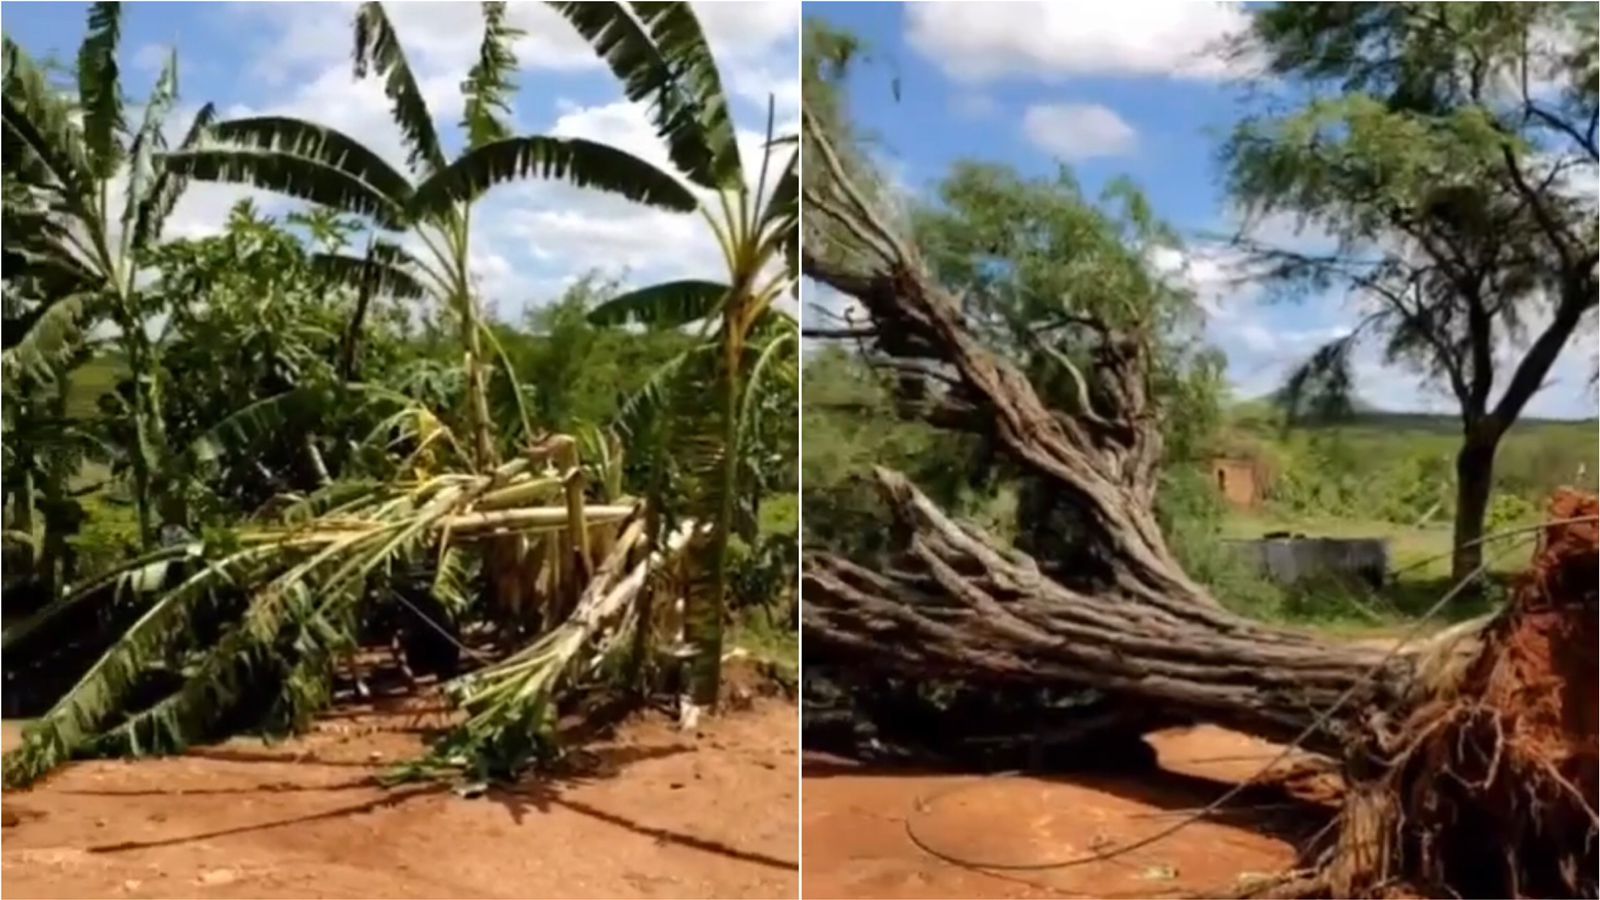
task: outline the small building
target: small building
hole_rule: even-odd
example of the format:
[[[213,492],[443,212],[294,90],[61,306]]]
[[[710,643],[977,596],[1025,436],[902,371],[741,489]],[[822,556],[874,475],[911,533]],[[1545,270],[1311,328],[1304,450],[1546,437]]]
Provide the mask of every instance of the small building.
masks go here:
[[[1219,493],[1230,506],[1242,509],[1255,508],[1261,501],[1261,481],[1255,461],[1241,457],[1215,457],[1212,462],[1211,469],[1214,483]]]

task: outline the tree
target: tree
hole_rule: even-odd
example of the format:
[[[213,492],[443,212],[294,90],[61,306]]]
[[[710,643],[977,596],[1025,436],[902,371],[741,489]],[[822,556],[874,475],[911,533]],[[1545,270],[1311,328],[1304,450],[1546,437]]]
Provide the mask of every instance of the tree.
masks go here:
[[[110,321],[135,382],[130,409],[135,438],[128,452],[142,539],[147,546],[154,540],[155,461],[165,443],[156,415],[163,384],[144,323],[154,310],[135,280],[143,254],[159,240],[162,227],[184,188],[184,177],[166,170],[157,160],[166,143],[163,128],[178,92],[176,56],[168,57],[136,131],[127,128],[117,55],[121,29],[122,4],[106,1],[90,6],[87,32],[77,57],[76,104],[54,89],[42,67],[8,37],[4,41],[4,126],[5,188],[4,267],[9,307],[27,309],[8,322],[4,366],[8,386],[27,375],[48,376],[91,322]],[[194,144],[215,115],[209,104],[198,112],[183,142]],[[126,175],[128,185],[119,210],[111,207],[113,181]]]
[[[165,393],[159,413],[172,450],[163,461],[169,493],[165,520],[193,531],[251,514],[281,494],[314,492],[356,463],[352,449],[379,421],[363,393],[396,380],[401,366],[418,352],[403,345],[404,299],[382,304],[344,283],[342,274],[327,272],[325,261],[339,256],[357,225],[322,213],[288,216],[308,232],[310,245],[277,221],[261,215],[248,200],[232,208],[221,234],[166,243],[150,252],[150,293],[165,298],[166,317],[156,337],[165,376],[184,389]],[[359,356],[365,391],[353,390],[351,354]],[[359,347],[351,347],[350,334],[359,331]]]
[[[864,155],[839,153],[826,123],[809,115],[802,121],[806,155],[804,272],[859,302],[867,324],[859,336],[875,355],[914,367],[937,384],[919,414],[931,423],[982,422],[1009,463],[1043,483],[1073,509],[1080,527],[1073,540],[1088,565],[1051,568],[1048,561],[946,514],[903,475],[884,469],[876,475],[895,524],[888,552],[850,557],[823,546],[807,550],[802,560],[803,625],[808,657],[820,651],[859,670],[917,680],[946,679],[984,688],[1072,691],[1103,717],[1082,718],[1083,702],[1066,711],[1082,736],[1205,720],[1344,759],[1349,793],[1336,838],[1307,854],[1319,874],[1312,895],[1365,896],[1410,877],[1425,890],[1492,895],[1527,890],[1570,897],[1593,893],[1592,808],[1541,753],[1502,739],[1526,703],[1557,703],[1556,693],[1593,682],[1595,672],[1582,647],[1593,641],[1594,502],[1566,503],[1552,515],[1588,523],[1547,531],[1550,553],[1522,599],[1488,622],[1477,620],[1420,642],[1379,650],[1254,621],[1229,611],[1178,564],[1154,510],[1163,449],[1159,421],[1182,411],[1164,408],[1153,381],[1151,334],[1084,311],[1082,326],[1089,336],[1088,402],[1060,403],[966,309],[959,294],[934,277],[921,247],[891,215]],[[1582,727],[1552,730],[1564,761],[1583,757],[1590,737]],[[1537,685],[1519,678],[1521,640],[1538,642]],[[1137,849],[1180,827],[1182,822],[1152,838],[1051,864],[1070,865]],[[1593,783],[1593,765],[1573,763],[1571,772]],[[1547,673],[1568,652],[1575,661],[1553,679]],[[1471,578],[1439,599],[1447,603]],[[1551,641],[1530,637],[1548,627]]]
[[[552,302],[529,305],[520,328],[498,327],[499,339],[520,380],[533,386],[528,401],[532,417],[546,426],[567,434],[584,425],[607,423],[616,415],[620,399],[641,390],[654,370],[680,354],[694,342],[692,336],[668,329],[630,333],[589,322],[590,312],[617,294],[615,283],[593,274],[580,279]]]
[[[1352,333],[1318,350],[1287,384],[1292,409],[1314,394],[1338,410],[1351,382],[1350,353],[1359,340],[1380,339],[1386,356],[1445,384],[1458,404],[1463,436],[1456,460],[1455,577],[1462,578],[1478,566],[1498,446],[1596,306],[1597,219],[1593,183],[1597,156],[1596,37],[1591,7],[1579,4],[1312,3],[1275,5],[1253,10],[1248,47],[1262,51],[1271,72],[1291,79],[1303,101],[1291,111],[1246,118],[1223,150],[1231,194],[1254,217],[1281,212],[1325,231],[1337,241],[1334,252],[1320,256],[1246,242],[1266,277],[1303,289],[1347,284],[1369,303]],[[1520,355],[1507,360],[1507,350],[1524,341]]]
[[[595,323],[641,322],[660,329],[710,321],[717,329],[716,403],[721,431],[707,461],[717,470],[702,501],[713,522],[710,553],[711,585],[693,598],[686,616],[685,637],[693,649],[685,722],[693,722],[700,707],[714,706],[719,691],[724,619],[727,607],[729,541],[735,527],[740,489],[741,412],[758,393],[747,382],[751,340],[774,317],[773,303],[794,288],[798,263],[798,149],[789,153],[769,192],[768,171],[781,142],[774,138],[771,100],[760,168],[754,174],[743,167],[720,75],[702,31],[688,3],[611,3],[565,2],[554,5],[594,46],[622,83],[626,97],[635,102],[649,102],[657,131],[678,171],[697,185],[715,192],[715,207],[706,201],[699,207],[719,245],[727,269],[725,281],[678,281],[647,287],[608,301],[590,315]],[[755,373],[769,371],[762,362],[793,349],[792,329],[779,328],[753,364]]]
[[[522,177],[551,178],[615,193],[635,201],[687,213],[698,207],[695,197],[674,178],[626,152],[590,140],[512,135],[506,122],[517,59],[510,47],[519,32],[504,23],[504,3],[483,3],[484,31],[478,59],[463,83],[465,150],[453,161],[446,158],[434,121],[382,5],[371,1],[360,6],[354,22],[354,74],[381,78],[406,147],[409,177],[352,137],[328,127],[293,118],[268,116],[218,123],[207,132],[216,145],[166,155],[166,167],[193,179],[251,184],[364,218],[380,230],[413,235],[425,252],[421,258],[391,243],[374,242],[372,255],[384,266],[385,280],[427,292],[455,317],[467,381],[467,414],[474,467],[483,472],[497,465],[500,457],[488,404],[484,323],[469,269],[471,206],[494,185]],[[357,259],[340,267],[352,284],[359,283],[368,265]]]

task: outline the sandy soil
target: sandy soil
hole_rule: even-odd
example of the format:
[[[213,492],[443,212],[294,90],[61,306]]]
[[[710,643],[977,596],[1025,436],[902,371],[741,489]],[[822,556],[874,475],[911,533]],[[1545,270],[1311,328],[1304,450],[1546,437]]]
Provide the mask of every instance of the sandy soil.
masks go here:
[[[1035,776],[989,776],[872,768],[811,753],[804,758],[804,894],[808,897],[1158,897],[1182,894],[1215,896],[1238,889],[1246,879],[1279,871],[1293,862],[1292,840],[1326,819],[1332,786],[1324,778],[1308,776],[1309,757],[1292,758],[1277,770],[1276,784],[1252,788],[1235,801],[1236,811],[1195,823],[1146,848],[1110,860],[1056,869],[981,872],[948,863],[917,848],[906,832],[909,816],[919,837],[942,852],[967,859],[1018,864],[1045,863],[1124,845],[1172,825],[1237,783],[1254,777],[1280,748],[1234,732],[1205,726],[1152,734],[1162,768],[1138,774]]]
[[[311,735],[272,747],[241,739],[176,758],[75,763],[33,789],[4,797],[3,892],[6,897],[181,897],[793,897],[798,890],[796,756],[798,741],[796,708],[779,700],[756,700],[753,708],[706,722],[699,735],[683,735],[657,714],[641,714],[576,755],[570,774],[467,800],[436,784],[383,789],[372,780],[391,763],[413,757],[440,713],[415,707],[376,713],[367,708],[346,709],[325,719]]]

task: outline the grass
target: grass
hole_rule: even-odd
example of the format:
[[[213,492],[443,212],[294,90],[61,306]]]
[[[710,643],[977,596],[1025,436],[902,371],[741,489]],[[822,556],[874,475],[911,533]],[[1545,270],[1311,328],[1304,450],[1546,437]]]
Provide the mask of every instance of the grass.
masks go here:
[[[1433,522],[1419,528],[1382,520],[1321,516],[1288,516],[1265,511],[1237,511],[1224,520],[1221,536],[1225,539],[1254,539],[1273,531],[1290,531],[1312,537],[1335,538],[1375,538],[1389,541],[1391,571],[1405,570],[1404,575],[1412,579],[1443,578],[1449,576],[1451,564],[1452,525],[1448,522]],[[1511,552],[1501,555],[1496,554],[1491,561],[1491,572],[1503,574],[1515,573],[1526,566],[1528,553]]]
[[[98,416],[98,403],[101,396],[111,392],[127,373],[127,366],[121,356],[113,352],[107,352],[87,361],[72,371],[68,377],[67,415],[74,418],[89,419]]]
[[[796,626],[792,623],[786,624],[773,622],[764,609],[751,608],[746,610],[734,620],[727,641],[729,646],[743,650],[754,660],[772,665],[790,672],[799,672],[799,645]]]

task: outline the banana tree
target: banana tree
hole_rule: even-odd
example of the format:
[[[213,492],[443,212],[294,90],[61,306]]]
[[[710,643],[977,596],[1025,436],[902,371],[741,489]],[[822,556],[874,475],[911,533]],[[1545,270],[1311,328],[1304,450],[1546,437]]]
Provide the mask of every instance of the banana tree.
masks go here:
[[[89,7],[87,32],[77,56],[75,100],[51,85],[43,68],[8,37],[4,41],[4,276],[9,285],[19,286],[28,310],[15,332],[8,317],[3,370],[8,389],[28,377],[39,378],[68,355],[92,323],[107,321],[116,328],[116,342],[130,370],[134,445],[127,452],[142,539],[148,547],[154,540],[158,469],[165,442],[159,414],[163,378],[158,349],[145,324],[161,310],[161,299],[140,289],[138,274],[188,183],[186,175],[167,165],[165,121],[179,97],[176,53],[169,54],[135,129],[127,124],[118,58],[123,5],[104,1]],[[406,292],[405,273],[392,266],[381,248],[365,260],[329,252],[316,256],[317,267],[354,285],[366,276],[372,290]],[[197,112],[180,145],[180,152],[198,146],[216,114],[208,103]],[[113,186],[125,178],[126,188],[118,209],[114,207]]]
[[[159,401],[159,374],[143,324],[147,306],[135,284],[138,257],[156,240],[183,187],[183,180],[159,169],[153,158],[164,147],[163,124],[178,94],[176,57],[169,56],[135,131],[126,124],[117,57],[121,25],[121,4],[106,1],[89,7],[87,33],[78,52],[75,101],[54,88],[39,65],[9,38],[5,38],[3,107],[5,188],[4,268],[7,282],[24,285],[35,314],[22,335],[5,349],[4,370],[8,386],[29,375],[41,376],[70,350],[91,321],[107,320],[114,325],[134,382],[132,414],[136,440],[128,454],[142,538],[148,545],[153,537],[152,507],[160,425],[152,411]],[[208,105],[196,115],[185,142],[193,142],[214,115]],[[119,208],[113,208],[112,183],[124,175],[128,186]]]
[[[447,159],[435,123],[387,14],[379,2],[361,4],[354,21],[354,74],[380,78],[407,151],[405,174],[373,150],[336,129],[295,118],[267,116],[223,122],[210,129],[211,144],[167,155],[166,167],[195,179],[249,184],[361,216],[379,230],[410,235],[420,249],[417,255],[391,245],[384,262],[420,285],[456,319],[467,381],[467,411],[474,468],[483,472],[499,462],[488,404],[484,342],[485,330],[469,267],[471,208],[493,185],[519,178],[546,178],[611,192],[648,205],[689,213],[697,207],[695,198],[676,178],[625,152],[598,142],[535,135],[513,136],[506,121],[517,61],[510,47],[520,32],[504,22],[504,3],[483,3],[484,30],[478,58],[463,84],[465,149],[453,160]]]
[[[714,706],[718,695],[728,580],[728,545],[734,530],[740,484],[739,436],[751,337],[761,325],[778,314],[773,303],[796,286],[798,239],[798,149],[790,150],[769,191],[774,157],[787,142],[773,139],[771,102],[759,169],[753,173],[743,166],[725,92],[712,53],[689,3],[559,2],[551,4],[586,38],[619,79],[629,100],[649,105],[654,125],[677,171],[703,190],[698,209],[719,245],[726,269],[724,281],[684,280],[650,286],[613,299],[591,313],[595,323],[643,323],[655,327],[678,327],[699,321],[714,329],[718,353],[716,400],[720,418],[720,438],[713,453],[719,473],[703,500],[712,523],[709,590],[691,595],[684,636],[692,649],[684,722],[691,725],[702,709]]]

